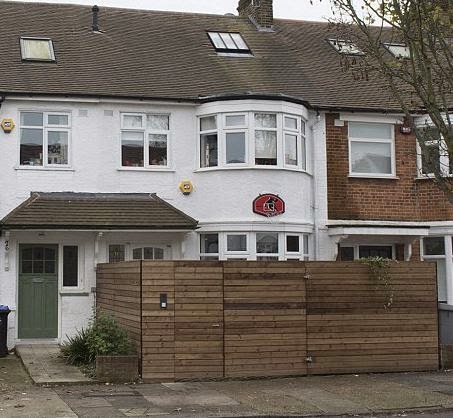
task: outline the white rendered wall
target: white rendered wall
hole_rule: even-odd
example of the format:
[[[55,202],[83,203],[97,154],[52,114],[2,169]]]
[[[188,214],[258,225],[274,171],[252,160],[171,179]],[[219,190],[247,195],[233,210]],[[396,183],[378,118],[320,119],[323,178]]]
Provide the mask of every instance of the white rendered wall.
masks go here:
[[[324,114],[318,118],[301,106],[279,102],[253,101],[235,101],[198,106],[180,104],[80,101],[64,100],[60,101],[14,100],[7,98],[0,110],[0,119],[13,118],[17,128],[9,135],[0,130],[0,219],[30,196],[31,191],[55,192],[142,193],[154,193],[201,222],[200,229],[264,231],[268,230],[293,231],[313,234],[317,226],[316,255],[317,259],[329,259],[331,250],[325,228],[327,217],[327,191]],[[202,170],[198,170],[198,147],[197,116],[218,112],[253,111],[288,112],[297,114],[307,121],[307,172],[293,171],[275,167]],[[84,254],[84,295],[60,294],[59,335],[60,340],[86,323],[91,314],[94,297],[90,290],[95,287],[94,252],[97,232],[52,232],[44,231],[44,235],[37,232],[11,232],[9,257],[10,269],[5,272],[4,235],[1,240],[0,265],[0,303],[9,305],[13,310],[10,319],[10,345],[14,344],[16,336],[17,280],[17,250],[19,243],[79,244]],[[19,168],[20,111],[68,111],[71,116],[71,169]],[[170,140],[171,166],[169,170],[154,171],[142,169],[122,169],[120,163],[120,112],[170,113],[171,136]],[[99,240],[99,262],[107,261],[107,244],[118,242],[150,244],[157,243],[171,247],[172,259],[196,259],[199,253],[197,232],[173,234],[120,233],[105,232]],[[252,202],[260,193],[275,193],[286,201],[286,214],[273,218],[265,218],[252,213]],[[194,186],[193,194],[184,197],[178,188],[179,182],[185,179],[191,180]]]

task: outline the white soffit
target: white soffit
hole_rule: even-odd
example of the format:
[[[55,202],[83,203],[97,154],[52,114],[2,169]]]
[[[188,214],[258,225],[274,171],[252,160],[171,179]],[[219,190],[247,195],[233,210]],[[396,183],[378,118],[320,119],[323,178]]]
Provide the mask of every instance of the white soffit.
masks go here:
[[[404,116],[399,114],[394,115],[374,114],[369,114],[347,113],[340,113],[340,120],[346,121],[357,122],[379,123],[402,124],[404,123]]]
[[[329,228],[328,234],[331,236],[340,235],[349,235],[347,236],[356,235],[391,236],[408,236],[421,237],[429,235],[429,227],[424,228],[422,227],[418,228],[392,227],[373,227],[341,226],[339,227],[335,227]]]

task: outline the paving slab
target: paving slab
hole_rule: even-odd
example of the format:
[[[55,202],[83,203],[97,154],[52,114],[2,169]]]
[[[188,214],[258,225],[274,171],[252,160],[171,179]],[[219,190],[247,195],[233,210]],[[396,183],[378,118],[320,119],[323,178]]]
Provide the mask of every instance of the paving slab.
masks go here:
[[[33,345],[20,345],[16,347],[16,352],[21,359],[24,366],[33,382],[39,385],[82,384],[91,382],[91,380],[82,373],[77,367],[67,364],[61,356],[60,346],[56,345]]]
[[[46,388],[34,386],[18,358],[12,354],[4,358],[0,358],[0,418],[13,418],[17,417],[38,418],[46,417],[65,418],[77,418],[77,416],[65,402],[50,388]]]

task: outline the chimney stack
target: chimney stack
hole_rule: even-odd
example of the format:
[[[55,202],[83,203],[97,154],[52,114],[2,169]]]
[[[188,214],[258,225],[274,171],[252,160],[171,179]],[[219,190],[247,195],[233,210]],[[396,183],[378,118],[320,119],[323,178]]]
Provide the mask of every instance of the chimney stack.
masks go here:
[[[92,28],[93,32],[100,32],[98,21],[99,6],[95,5],[92,8]]]
[[[259,30],[272,30],[273,24],[273,0],[239,0],[238,10],[239,16],[243,17],[247,17],[256,25]]]

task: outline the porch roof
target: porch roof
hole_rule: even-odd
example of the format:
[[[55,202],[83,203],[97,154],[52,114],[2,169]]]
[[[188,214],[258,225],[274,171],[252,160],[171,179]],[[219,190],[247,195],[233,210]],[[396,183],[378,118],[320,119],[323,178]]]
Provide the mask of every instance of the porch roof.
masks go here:
[[[197,228],[198,221],[192,218],[160,198],[156,194],[126,193],[84,193],[62,192],[50,193],[32,192],[30,197],[1,220],[0,225],[1,229],[73,229],[84,230],[88,229],[119,230],[192,230]]]

